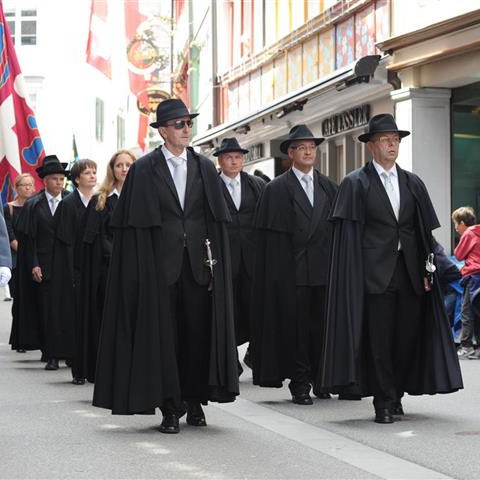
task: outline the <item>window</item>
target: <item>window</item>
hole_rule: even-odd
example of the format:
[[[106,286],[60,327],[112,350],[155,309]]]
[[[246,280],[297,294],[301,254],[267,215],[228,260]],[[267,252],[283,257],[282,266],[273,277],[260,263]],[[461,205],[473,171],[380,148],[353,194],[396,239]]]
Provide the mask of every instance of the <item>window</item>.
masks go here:
[[[119,115],[117,115],[117,150],[123,149],[125,144],[125,119],[123,118]]]
[[[98,142],[103,142],[104,136],[104,101],[96,97],[95,116],[96,121],[95,126],[95,137]]]
[[[12,39],[15,45],[37,45],[37,11],[33,9],[29,10],[8,10],[4,13],[11,33]]]

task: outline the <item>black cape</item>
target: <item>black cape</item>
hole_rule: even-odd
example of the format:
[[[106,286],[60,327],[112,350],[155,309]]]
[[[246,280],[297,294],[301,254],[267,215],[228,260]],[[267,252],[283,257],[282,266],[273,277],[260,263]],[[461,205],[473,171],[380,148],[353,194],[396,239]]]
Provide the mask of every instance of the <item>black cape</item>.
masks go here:
[[[370,185],[368,174],[371,163],[349,174],[341,183],[330,218],[334,223],[334,234],[330,266],[323,368],[319,373],[317,381],[324,391],[354,393],[366,396],[371,395],[365,358],[366,354],[363,315],[363,270],[367,267],[362,264],[362,230],[365,219],[365,201]],[[432,292],[425,295],[423,322],[418,328],[419,346],[410,376],[403,388],[405,392],[414,395],[453,392],[463,387],[458,358],[440,290],[440,284],[435,273]],[[432,231],[440,226],[425,185],[415,174],[402,170],[397,164],[397,169],[406,174],[407,186],[416,200],[417,223],[422,241],[424,259],[433,249]]]
[[[253,364],[253,383],[265,387],[281,387],[285,378],[292,378],[294,362],[296,329],[293,320],[296,316],[295,297],[295,264],[292,241],[295,225],[294,194],[286,180],[287,171],[267,184],[257,208],[255,223],[257,234],[257,248],[252,290],[252,335],[250,347],[250,354]],[[330,204],[333,202],[337,186],[325,176],[318,173],[317,178],[320,186],[326,194]]]
[[[98,196],[94,196],[89,203],[85,217],[85,225],[81,250],[82,267],[80,272],[81,276],[80,281],[79,306],[77,314],[83,330],[82,341],[80,347],[82,362],[80,366],[84,376],[89,382],[94,383],[98,347],[103,310],[108,269],[112,252],[113,234],[110,228],[110,221],[113,211],[118,200],[118,196],[114,194],[107,197],[104,209],[96,210]]]
[[[156,407],[161,407],[167,399],[180,399],[181,394],[176,357],[174,350],[174,336],[170,322],[168,289],[162,260],[158,253],[162,246],[162,223],[161,210],[156,194],[158,187],[154,162],[158,160],[158,154],[153,151],[135,162],[130,168],[111,222],[111,227],[114,231],[113,251],[108,277],[104,312],[97,363],[93,405],[110,409],[117,414],[152,413]],[[211,161],[189,149],[198,163],[207,201],[205,211],[208,233],[217,263],[214,268],[211,344],[209,372],[209,401],[232,402],[239,393],[236,349],[234,331],[229,245],[225,222],[230,221],[215,167]]]

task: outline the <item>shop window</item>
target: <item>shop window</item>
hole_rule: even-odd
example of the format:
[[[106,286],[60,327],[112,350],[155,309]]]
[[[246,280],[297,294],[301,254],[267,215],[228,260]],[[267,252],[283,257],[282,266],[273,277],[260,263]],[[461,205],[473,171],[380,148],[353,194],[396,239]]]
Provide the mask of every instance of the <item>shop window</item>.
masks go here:
[[[123,149],[125,145],[125,119],[119,115],[117,115],[117,123],[116,121],[117,129],[117,150]]]
[[[28,10],[6,10],[5,13],[6,20],[10,31],[13,42],[16,45],[37,45],[37,12],[34,8]]]

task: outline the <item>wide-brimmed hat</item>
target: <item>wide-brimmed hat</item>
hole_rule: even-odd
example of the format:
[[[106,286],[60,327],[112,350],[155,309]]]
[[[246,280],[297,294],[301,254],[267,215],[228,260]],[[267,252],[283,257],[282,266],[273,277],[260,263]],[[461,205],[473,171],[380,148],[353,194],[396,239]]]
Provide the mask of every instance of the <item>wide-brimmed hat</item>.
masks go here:
[[[61,174],[68,175],[70,172],[66,168],[68,164],[60,162],[56,155],[49,155],[44,157],[42,165],[36,169],[39,177],[43,179],[45,176],[53,174]]]
[[[222,141],[220,146],[213,155],[217,157],[222,154],[232,152],[239,152],[245,154],[249,152],[249,150],[241,148],[236,138],[235,137],[231,138],[224,138]]]
[[[292,142],[297,141],[305,140],[314,141],[317,146],[323,142],[324,138],[319,137],[315,137],[311,131],[305,124],[300,124],[293,127],[290,131],[287,139],[283,141],[280,145],[280,149],[282,153],[287,154],[289,146]]]
[[[158,104],[156,112],[156,121],[151,123],[150,122],[150,126],[157,128],[166,124],[170,120],[177,119],[183,117],[190,117],[191,119],[199,115],[198,113],[190,113],[187,108],[183,101],[179,99],[167,99]]]
[[[391,114],[378,114],[370,119],[367,132],[359,136],[358,140],[362,142],[367,143],[374,134],[379,133],[393,132],[398,134],[400,138],[410,135],[410,131],[399,130],[395,121]]]

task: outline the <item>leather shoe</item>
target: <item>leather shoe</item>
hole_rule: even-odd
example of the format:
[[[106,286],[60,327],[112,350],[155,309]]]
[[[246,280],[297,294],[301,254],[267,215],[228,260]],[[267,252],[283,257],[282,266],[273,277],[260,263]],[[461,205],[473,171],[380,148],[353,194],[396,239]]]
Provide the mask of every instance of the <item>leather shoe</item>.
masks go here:
[[[390,409],[391,414],[394,415],[399,416],[404,415],[404,412],[402,404],[400,401],[398,401],[393,404]]]
[[[251,369],[253,368],[250,357],[250,352],[249,347],[248,347],[244,356],[243,361],[246,366]]]
[[[26,353],[26,350],[24,349],[17,349],[16,352],[19,353]]]
[[[355,401],[360,400],[362,399],[361,395],[347,393],[343,393],[338,395],[338,400],[346,400]]]
[[[71,383],[75,385],[83,385],[85,384],[85,380],[84,378],[74,377]]]
[[[187,414],[186,421],[188,425],[199,427],[207,426],[205,415],[203,411],[202,407],[200,403],[187,403]]]
[[[315,392],[315,391],[313,392],[316,397],[320,399],[330,399],[331,397],[330,393],[326,392]]]
[[[56,359],[49,359],[47,362],[46,366],[45,364],[45,370],[58,370],[59,366],[58,360]]]
[[[168,413],[163,416],[162,422],[158,430],[162,433],[171,434],[175,434],[180,432],[179,424],[179,420],[178,416],[174,413]]]
[[[308,393],[302,393],[298,394],[292,394],[292,402],[299,405],[312,405],[313,403],[312,399]]]
[[[240,362],[237,359],[237,367],[238,373],[238,377],[240,377],[243,372],[243,367],[242,367]]]
[[[393,416],[388,408],[381,408],[375,410],[375,420],[373,420],[377,423],[384,424],[389,424],[394,422]]]

